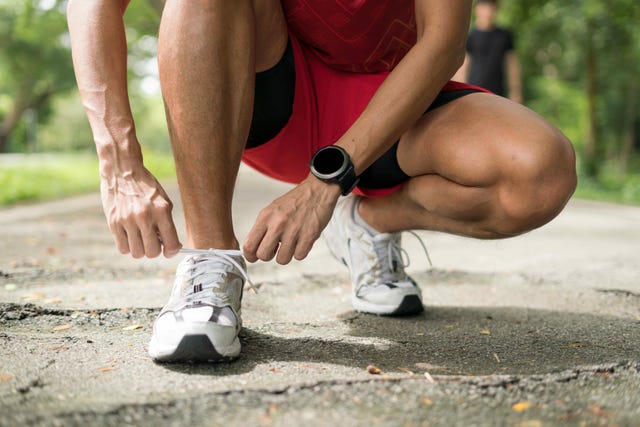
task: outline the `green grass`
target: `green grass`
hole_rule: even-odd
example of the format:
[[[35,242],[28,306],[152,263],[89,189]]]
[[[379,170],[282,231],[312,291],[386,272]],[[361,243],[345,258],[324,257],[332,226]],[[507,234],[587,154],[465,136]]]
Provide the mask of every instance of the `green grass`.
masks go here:
[[[98,163],[96,156],[89,154],[38,154],[36,155],[0,155],[0,206],[6,206],[22,202],[46,200],[90,192],[99,191]],[[158,179],[169,178],[175,176],[171,154],[161,154],[145,153],[145,165]]]
[[[620,176],[608,175],[597,180],[584,178],[578,180],[578,187],[573,197],[577,198],[627,204],[632,205],[640,205],[640,175],[634,174],[635,175]]]

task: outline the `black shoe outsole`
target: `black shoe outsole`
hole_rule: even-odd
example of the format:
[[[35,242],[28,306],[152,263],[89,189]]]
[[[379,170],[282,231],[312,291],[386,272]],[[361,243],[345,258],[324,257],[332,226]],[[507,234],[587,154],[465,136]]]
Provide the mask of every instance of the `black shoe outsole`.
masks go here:
[[[188,335],[183,337],[175,351],[170,355],[157,358],[155,362],[162,363],[180,363],[191,362],[202,363],[207,362],[207,363],[230,362],[236,360],[239,356],[223,356],[218,353],[212,344],[207,335]]]
[[[359,311],[363,313],[376,315],[386,317],[392,317],[409,316],[418,314],[424,311],[424,307],[420,298],[416,295],[409,295],[404,297],[400,305],[394,312],[385,314],[375,313],[364,311]]]
[[[424,311],[424,307],[420,298],[416,295],[409,295],[405,296],[401,304],[396,311],[391,314],[391,316],[401,316],[412,315],[420,313]]]

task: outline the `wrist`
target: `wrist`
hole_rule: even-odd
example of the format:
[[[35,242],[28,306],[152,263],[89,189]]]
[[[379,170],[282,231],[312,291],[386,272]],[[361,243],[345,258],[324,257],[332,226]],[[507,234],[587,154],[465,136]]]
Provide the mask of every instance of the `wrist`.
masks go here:
[[[342,147],[335,145],[331,145],[322,148],[315,153],[309,163],[311,174],[320,181],[330,184],[336,184],[340,189],[343,196],[348,195],[356,186],[359,180],[355,172],[355,168],[347,151]]]
[[[307,186],[311,192],[318,195],[319,199],[323,199],[326,197],[333,200],[337,200],[341,194],[342,191],[340,186],[336,183],[332,183],[324,181],[318,178],[311,173],[307,177],[302,183]]]
[[[135,174],[139,170],[143,169],[143,159],[141,149],[136,140],[133,142],[127,141],[122,143],[96,144],[99,163],[99,168],[100,176],[104,178],[123,176],[130,176]]]

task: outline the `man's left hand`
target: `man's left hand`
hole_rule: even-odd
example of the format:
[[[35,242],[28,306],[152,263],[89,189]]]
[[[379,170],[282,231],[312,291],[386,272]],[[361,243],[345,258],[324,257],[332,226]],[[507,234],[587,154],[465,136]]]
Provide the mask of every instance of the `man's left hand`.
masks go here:
[[[288,264],[294,256],[298,261],[305,258],[329,221],[331,217],[340,193],[340,187],[335,184],[327,184],[310,175],[307,179],[290,191],[275,200],[260,212],[247,238],[243,248],[245,258],[250,262],[254,262],[258,260],[268,261],[276,257],[276,261],[280,264]]]

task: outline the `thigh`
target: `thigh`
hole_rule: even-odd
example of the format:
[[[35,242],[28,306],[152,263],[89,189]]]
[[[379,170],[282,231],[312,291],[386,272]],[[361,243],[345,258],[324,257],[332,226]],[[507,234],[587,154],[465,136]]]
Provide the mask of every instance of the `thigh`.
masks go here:
[[[554,127],[536,113],[521,105],[495,95],[484,93],[477,93],[460,98],[426,114],[402,136],[398,149],[398,164],[411,177],[429,174],[437,174],[462,185],[484,187],[489,186],[505,178],[533,175],[544,179],[544,173],[552,179],[555,172],[564,169],[573,152],[570,142]]]

